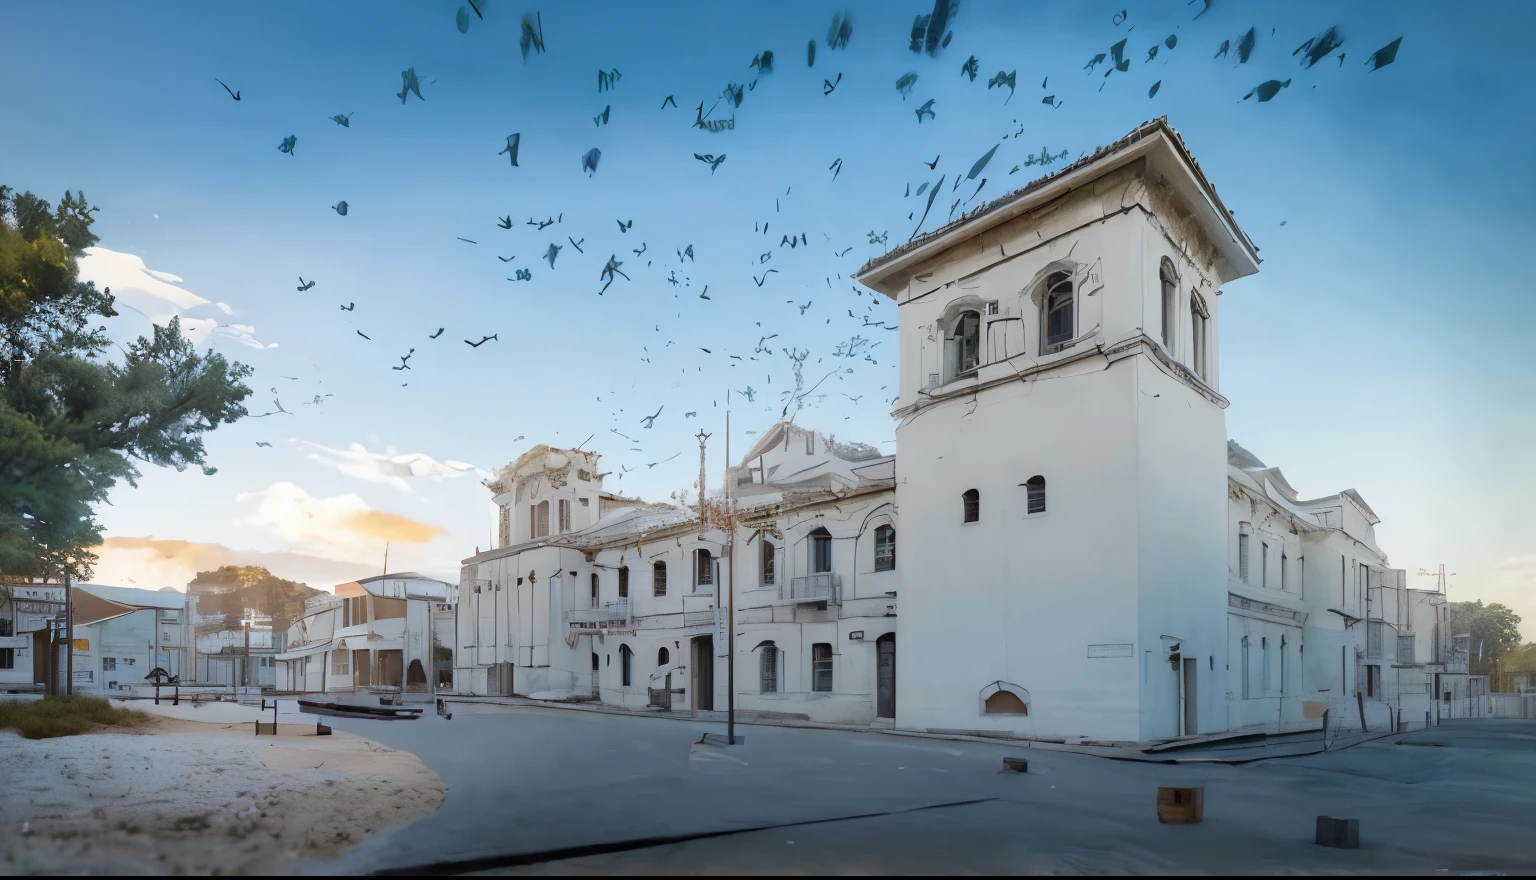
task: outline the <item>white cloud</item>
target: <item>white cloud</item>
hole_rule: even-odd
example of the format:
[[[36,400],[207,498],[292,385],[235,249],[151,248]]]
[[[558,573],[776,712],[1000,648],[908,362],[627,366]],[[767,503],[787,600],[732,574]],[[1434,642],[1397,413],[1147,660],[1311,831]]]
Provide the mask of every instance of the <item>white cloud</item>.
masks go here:
[[[212,302],[177,285],[185,281],[180,276],[167,272],[149,269],[139,256],[91,246],[79,263],[81,280],[95,282],[98,287],[109,288],[117,304],[143,315],[156,325],[166,326],[173,317],[181,316],[183,329],[189,339],[200,345],[212,335],[228,338],[247,346],[262,349],[276,348],[276,344],[265,344],[256,339],[253,326],[242,324],[220,324],[219,315],[230,316],[234,311],[226,304]]]
[[[347,450],[338,450],[308,441],[295,442],[318,451],[308,454],[310,459],[338,470],[342,473],[369,482],[390,485],[402,491],[410,491],[406,479],[417,477],[427,477],[435,479],[453,478],[472,473],[489,478],[489,473],[471,464],[450,460],[440,462],[425,454],[399,454],[390,446],[382,453],[369,452],[361,443],[351,443]]]
[[[259,492],[243,493],[236,497],[237,503],[255,502],[256,510],[236,523],[262,528],[283,541],[293,552],[340,561],[375,563],[380,561],[386,542],[396,545],[424,545],[446,534],[442,528],[402,516],[373,509],[359,496],[351,493],[324,498],[316,497],[293,483],[278,482]]]

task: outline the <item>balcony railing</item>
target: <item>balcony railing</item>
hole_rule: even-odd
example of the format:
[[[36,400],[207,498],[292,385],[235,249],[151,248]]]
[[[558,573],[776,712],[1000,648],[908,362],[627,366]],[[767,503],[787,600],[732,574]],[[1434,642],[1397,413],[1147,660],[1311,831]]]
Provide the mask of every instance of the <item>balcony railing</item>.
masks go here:
[[[629,599],[621,599],[616,601],[603,603],[602,606],[577,609],[566,611],[564,616],[567,624],[573,627],[587,629],[603,629],[626,628],[632,624],[632,607]]]
[[[839,576],[829,572],[791,578],[789,586],[789,601],[797,603],[806,602],[822,602],[841,603],[841,585]]]

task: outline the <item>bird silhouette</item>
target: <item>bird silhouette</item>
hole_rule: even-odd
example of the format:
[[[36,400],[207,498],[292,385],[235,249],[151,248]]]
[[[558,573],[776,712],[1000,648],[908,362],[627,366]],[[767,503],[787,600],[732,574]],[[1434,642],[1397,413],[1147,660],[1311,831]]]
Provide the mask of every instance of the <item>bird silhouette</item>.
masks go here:
[[[643,419],[642,420],[642,427],[646,429],[651,429],[655,419],[660,415],[664,408],[664,405],[658,409],[657,413]]]
[[[510,215],[506,217],[498,219],[498,227],[505,229],[510,229],[512,226],[512,221]]]
[[[299,285],[296,290],[299,292],[304,292],[314,287],[316,282],[313,280],[306,282],[300,275],[299,280]]]
[[[355,308],[355,303],[350,303],[344,306],[340,306],[340,310],[345,311],[353,311]]]
[[[941,157],[940,155],[936,155],[935,159],[931,162],[924,162],[931,170],[935,169]]]
[[[515,259],[515,255],[508,257],[502,257],[498,255],[497,259],[503,262],[510,262]]]
[[[354,331],[360,336],[366,340],[370,340],[371,342],[371,337],[367,336],[367,335],[363,333],[359,330]]]
[[[256,444],[259,447],[264,447],[271,448],[272,444],[269,442],[261,441],[257,441]]]
[[[435,333],[429,336],[429,339],[435,339],[442,335],[445,328],[440,327]]]
[[[478,348],[486,342],[490,340],[498,340],[498,335],[490,335],[488,336],[483,336],[479,342],[472,342],[468,340],[464,340],[465,343],[473,348]]]
[[[350,127],[350,117],[353,113],[349,113],[344,115],[338,114],[328,118],[343,127]]]
[[[241,97],[239,92],[230,90],[228,86],[221,81],[215,78],[217,82],[226,89],[226,90],[235,101],[240,101]]]

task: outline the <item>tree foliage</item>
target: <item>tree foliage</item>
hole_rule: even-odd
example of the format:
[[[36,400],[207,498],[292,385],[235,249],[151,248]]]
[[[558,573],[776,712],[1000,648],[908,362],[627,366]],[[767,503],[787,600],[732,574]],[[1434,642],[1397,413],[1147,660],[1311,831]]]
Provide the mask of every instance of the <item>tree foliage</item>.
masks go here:
[[[228,622],[238,619],[248,607],[273,618],[274,631],[281,632],[293,621],[303,616],[305,600],[322,592],[301,583],[280,578],[261,566],[223,566],[215,570],[199,572],[188,584],[188,592],[198,597],[198,612],[203,615],[224,614]]]
[[[1453,634],[1471,633],[1468,647],[1469,671],[1473,675],[1489,674],[1495,661],[1519,648],[1521,644],[1519,626],[1522,618],[1511,609],[1499,603],[1484,604],[1480,599],[1474,602],[1450,602],[1450,620]]]
[[[67,192],[56,208],[34,194],[0,186],[0,572],[19,575],[70,574],[88,578],[101,532],[92,511],[120,479],[134,486],[141,462],[178,469],[199,465],[207,474],[203,434],[247,414],[242,402],[251,392],[243,382],[252,370],[215,352],[202,353],[183,335],[178,319],[121,349],[113,345],[99,319],[116,316],[110,292],[78,279],[78,256],[99,239],[90,230],[95,218],[84,193]]]

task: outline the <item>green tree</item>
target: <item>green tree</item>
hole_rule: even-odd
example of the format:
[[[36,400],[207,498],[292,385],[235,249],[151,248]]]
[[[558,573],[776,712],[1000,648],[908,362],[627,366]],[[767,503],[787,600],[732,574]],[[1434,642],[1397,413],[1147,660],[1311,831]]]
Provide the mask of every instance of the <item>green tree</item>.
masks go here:
[[[89,230],[95,219],[84,193],[67,192],[56,208],[28,191],[17,196],[10,187],[0,186],[0,572],[19,575],[66,574],[89,577],[101,535],[93,510],[120,479],[136,486],[139,462],[182,469],[197,465],[208,475],[202,435],[247,414],[242,402],[251,392],[243,382],[252,369],[213,352],[202,354],[183,334],[177,318],[109,357],[113,345],[98,319],[116,316],[110,292],[78,279],[78,256],[99,239]]]
[[[303,616],[305,600],[322,592],[301,583],[277,577],[265,568],[258,566],[223,566],[215,570],[199,572],[188,584],[188,592],[198,597],[198,612],[204,615],[224,614],[227,621],[237,620],[247,607],[272,617],[275,632],[283,632],[293,620]]]
[[[1469,657],[1469,672],[1475,675],[1488,674],[1497,660],[1519,648],[1521,643],[1519,628],[1521,617],[1512,610],[1500,603],[1483,604],[1481,600],[1471,602],[1453,602],[1450,606],[1450,620],[1453,634],[1470,633],[1468,649]]]

